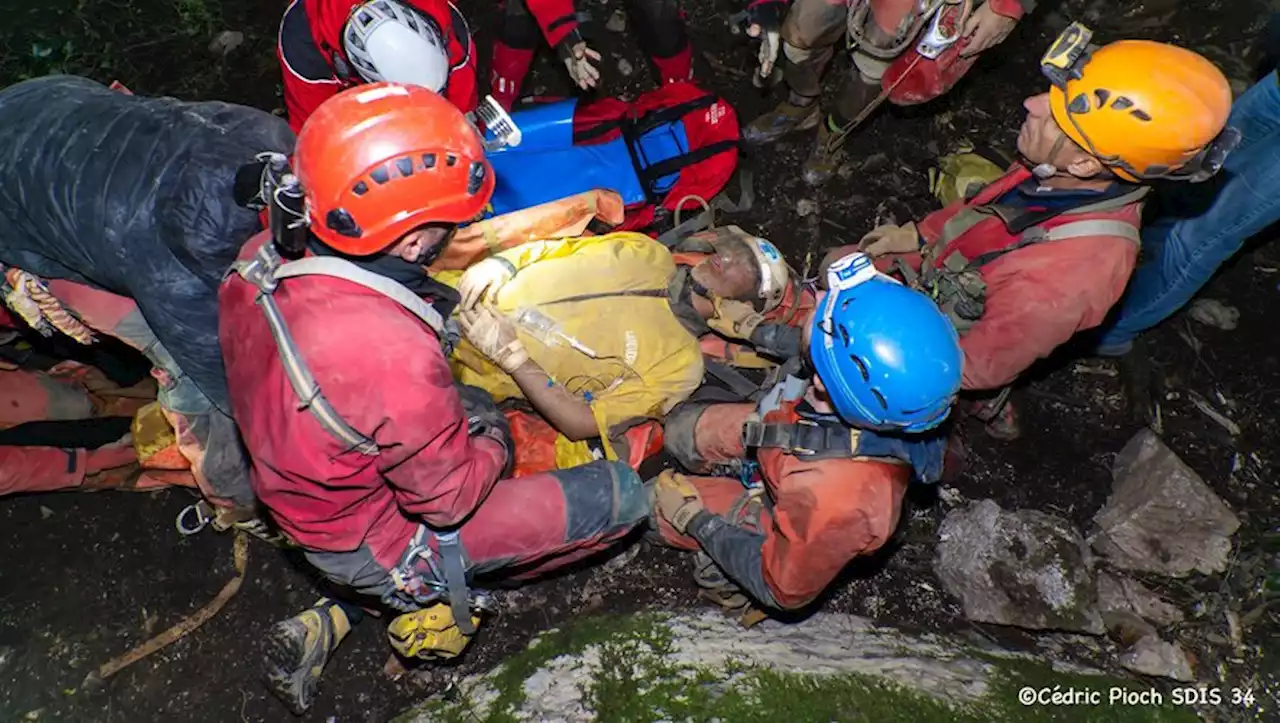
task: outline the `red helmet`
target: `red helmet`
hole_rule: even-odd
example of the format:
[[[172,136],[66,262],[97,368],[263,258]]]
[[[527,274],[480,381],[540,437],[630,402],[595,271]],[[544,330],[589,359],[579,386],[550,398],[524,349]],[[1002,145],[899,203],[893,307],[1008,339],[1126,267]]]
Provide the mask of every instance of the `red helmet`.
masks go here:
[[[343,253],[359,256],[380,252],[414,229],[430,223],[460,223],[474,219],[485,207],[493,193],[495,178],[485,156],[481,137],[461,111],[437,93],[415,86],[378,83],[350,88],[325,101],[306,121],[299,134],[293,165],[305,195],[311,231],[327,245]]]

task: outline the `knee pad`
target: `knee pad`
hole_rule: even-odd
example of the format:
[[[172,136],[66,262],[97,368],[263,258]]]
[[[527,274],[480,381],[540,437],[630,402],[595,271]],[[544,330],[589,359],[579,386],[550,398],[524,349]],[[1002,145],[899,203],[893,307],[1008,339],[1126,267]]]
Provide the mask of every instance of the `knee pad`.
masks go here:
[[[619,525],[631,525],[647,519],[651,507],[648,488],[645,483],[633,469],[620,462],[610,462],[614,466],[617,500],[615,518]]]
[[[628,0],[627,8],[636,20],[635,27],[638,43],[647,54],[661,58],[669,58],[684,50],[688,45],[683,14],[675,0]]]
[[[536,20],[525,7],[523,0],[507,0],[503,4],[502,10],[497,21],[498,25],[496,35],[497,42],[510,48],[521,50],[532,50],[537,47],[542,37],[541,30]]]

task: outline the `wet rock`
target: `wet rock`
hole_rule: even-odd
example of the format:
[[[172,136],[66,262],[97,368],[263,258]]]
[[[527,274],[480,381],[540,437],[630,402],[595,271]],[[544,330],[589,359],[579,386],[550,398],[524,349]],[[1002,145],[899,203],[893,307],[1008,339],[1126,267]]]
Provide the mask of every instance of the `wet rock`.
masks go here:
[[[881,153],[876,153],[869,156],[862,162],[860,170],[864,173],[874,173],[885,168],[888,164],[889,160],[887,154]]]
[[[1093,548],[1119,569],[1149,572],[1183,578],[1193,571],[1208,574],[1225,570],[1231,550],[1230,536],[1241,526],[1238,518],[1212,490],[1150,430],[1146,429],[1134,436],[1118,455],[1113,466],[1113,489],[1105,505],[1094,517],[1095,529],[1090,538]]]
[[[1164,677],[1179,681],[1193,681],[1194,675],[1190,659],[1180,645],[1165,641],[1153,634],[1145,636],[1121,655],[1118,662],[1127,670],[1145,675]]]
[[[1006,512],[991,500],[979,500],[950,512],[941,525],[934,569],[949,593],[961,599],[966,617],[974,621],[1038,629],[1053,629],[1099,634],[1105,631],[1098,607],[1092,555],[1078,531],[1063,518],[1031,510]]]
[[[619,9],[613,12],[606,22],[605,26],[606,30],[616,33],[621,33],[625,32],[627,25],[627,16],[625,10]]]
[[[1237,327],[1240,314],[1239,309],[1214,299],[1198,299],[1192,303],[1188,311],[1189,317],[1202,324],[1224,330],[1233,330]]]
[[[1100,572],[1097,578],[1099,606],[1104,615],[1110,612],[1128,611],[1160,627],[1165,627],[1184,620],[1184,615],[1180,610],[1137,581],[1124,576],[1105,572]]]
[[[634,71],[634,67],[627,59],[623,58],[618,60],[617,66],[619,71],[624,77],[628,77],[632,75]]]
[[[819,208],[818,203],[810,199],[802,199],[797,202],[796,209],[797,215],[803,218],[817,214]]]

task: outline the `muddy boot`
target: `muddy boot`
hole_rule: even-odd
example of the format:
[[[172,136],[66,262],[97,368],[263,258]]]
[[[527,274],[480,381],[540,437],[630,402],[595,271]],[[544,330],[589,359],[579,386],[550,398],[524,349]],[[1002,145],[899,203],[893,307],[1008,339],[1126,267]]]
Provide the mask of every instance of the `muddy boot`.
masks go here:
[[[1021,431],[1019,419],[1014,405],[1006,393],[992,398],[976,400],[970,403],[968,413],[984,424],[984,430],[991,438],[1001,441],[1013,441],[1020,437]]]
[[[817,127],[823,116],[816,98],[807,105],[799,105],[792,103],[790,98],[783,102],[774,109],[758,117],[743,129],[743,139],[750,145],[766,145],[774,142],[791,133],[808,130]]]
[[[695,554],[693,578],[700,589],[699,596],[721,607],[728,616],[736,620],[745,628],[749,628],[767,618],[767,613],[756,607],[751,599],[721,571],[718,565],[703,550],[698,550]]]
[[[269,633],[264,658],[265,677],[268,688],[296,715],[302,715],[314,702],[323,670],[331,654],[350,631],[350,621],[341,606],[329,599],[321,599],[315,606],[294,617],[276,624]]]
[[[829,115],[820,126],[815,147],[804,164],[802,176],[807,184],[817,187],[825,184],[836,172],[839,167],[848,157],[844,149],[843,134]]]

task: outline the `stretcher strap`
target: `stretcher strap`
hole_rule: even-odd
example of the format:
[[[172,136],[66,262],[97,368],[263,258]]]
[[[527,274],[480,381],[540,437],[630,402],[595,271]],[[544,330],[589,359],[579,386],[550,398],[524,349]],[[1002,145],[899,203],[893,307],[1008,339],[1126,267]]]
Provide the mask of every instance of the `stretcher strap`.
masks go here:
[[[842,425],[814,423],[803,421],[793,423],[764,423],[750,420],[744,424],[743,435],[744,446],[751,448],[778,448],[794,455],[814,459],[852,457],[856,444],[857,431]]]

